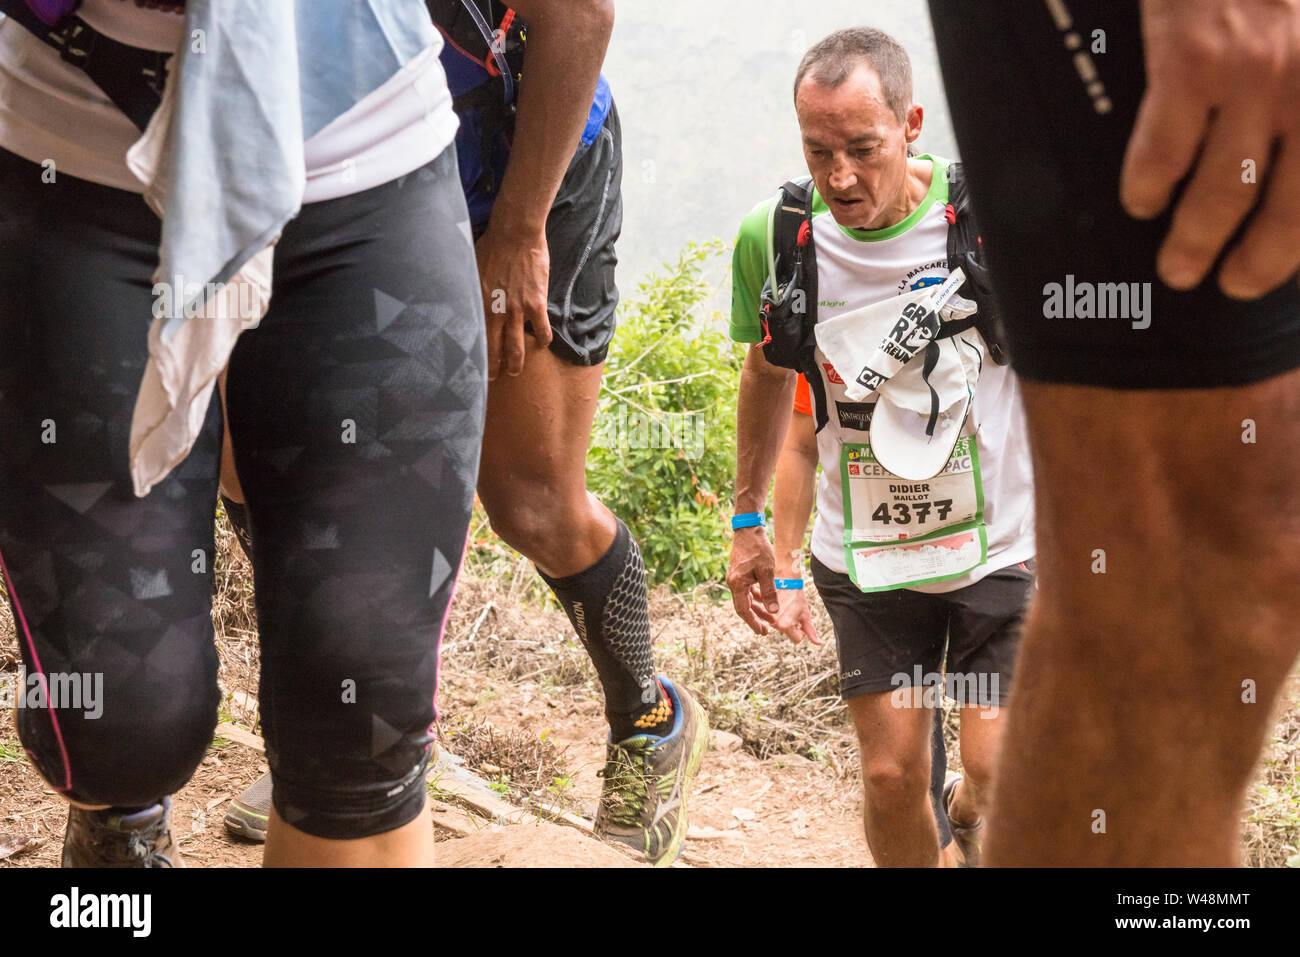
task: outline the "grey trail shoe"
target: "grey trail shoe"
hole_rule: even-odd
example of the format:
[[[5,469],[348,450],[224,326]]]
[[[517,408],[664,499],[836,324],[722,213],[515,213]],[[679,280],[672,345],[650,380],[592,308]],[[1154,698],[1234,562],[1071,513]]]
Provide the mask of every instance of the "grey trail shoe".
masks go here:
[[[171,868],[184,866],[172,838],[169,819],[172,798],[166,796],[160,803],[150,808],[129,814],[123,814],[113,810],[90,811],[70,806],[61,859],[63,868]]]
[[[245,839],[257,842],[265,842],[272,800],[272,775],[268,771],[247,788],[238,798],[233,801],[224,819],[225,828],[232,834]]]

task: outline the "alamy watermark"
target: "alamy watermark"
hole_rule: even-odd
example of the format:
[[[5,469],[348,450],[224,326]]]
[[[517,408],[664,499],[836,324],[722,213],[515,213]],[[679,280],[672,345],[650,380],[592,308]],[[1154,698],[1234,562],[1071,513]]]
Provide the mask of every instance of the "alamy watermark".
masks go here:
[[[152,289],[154,299],[152,314],[155,319],[194,318],[202,314],[209,318],[223,319],[234,318],[251,322],[261,319],[263,302],[262,292],[256,284],[251,282],[236,282],[233,294],[227,294],[229,283],[210,283],[185,282],[183,275],[177,275],[172,282],[154,282]]]
[[[1145,330],[1151,326],[1152,282],[1106,283],[1077,282],[1073,274],[1068,274],[1064,283],[1048,283],[1043,288],[1043,317],[1049,319],[1130,319],[1134,329]]]
[[[592,441],[592,447],[614,449],[679,449],[688,459],[697,459],[703,456],[706,434],[706,416],[696,412],[673,413],[658,411],[650,412],[620,402],[615,408],[601,413],[597,418]]]
[[[985,719],[996,717],[1000,701],[1000,675],[996,672],[963,673],[951,672],[944,674],[922,671],[921,664],[913,666],[912,673],[898,672],[891,676],[891,686],[895,689],[891,694],[891,702],[895,708],[941,708],[945,696],[961,707],[975,706],[981,709],[980,718]]]
[[[87,720],[99,719],[103,713],[103,673],[53,672],[28,674],[24,666],[15,674],[0,674],[0,708],[17,709],[44,709],[81,710]]]

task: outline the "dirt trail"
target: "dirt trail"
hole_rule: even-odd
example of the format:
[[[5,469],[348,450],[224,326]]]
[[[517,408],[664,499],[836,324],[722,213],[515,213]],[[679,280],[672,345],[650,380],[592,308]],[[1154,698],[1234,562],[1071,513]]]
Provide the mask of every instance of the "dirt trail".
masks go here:
[[[463,728],[490,729],[512,747],[541,740],[551,744],[564,805],[589,820],[594,818],[607,731],[590,667],[560,613],[528,607],[494,582],[464,582],[448,632],[440,694],[444,748],[454,752],[468,741]],[[742,748],[740,736],[722,734],[707,755],[689,801],[690,832],[680,862],[694,866],[855,866],[869,861],[860,826],[858,786],[844,771],[844,760],[822,763],[792,753],[761,758]],[[174,796],[173,832],[187,866],[259,866],[262,846],[229,836],[221,823],[231,801],[267,769],[260,751],[219,735],[187,787]],[[628,859],[569,826],[513,824],[501,829],[437,796],[432,801],[436,831],[445,864],[499,866],[505,858],[515,865],[603,866]],[[0,867],[57,867],[67,811],[59,797],[41,781],[20,751],[11,711],[0,710],[0,849],[8,839],[31,839],[30,848],[0,860]],[[245,595],[228,583],[218,594],[220,680],[226,695],[221,719],[256,731],[257,641],[243,610]],[[690,614],[677,599],[656,602],[657,637],[671,674],[681,674],[688,664],[682,648],[696,638],[732,631],[731,623],[711,605]],[[18,668],[12,631],[0,619],[0,668],[11,674]],[[491,782],[494,759],[490,753],[470,770]]]
[[[657,652],[662,670],[693,689],[723,733],[715,735],[688,803],[690,827],[680,864],[701,867],[871,866],[861,827],[861,799],[852,737],[834,689],[834,647],[792,649],[777,641],[756,639],[735,622],[729,607],[659,593],[651,599]],[[531,797],[593,819],[600,787],[606,729],[594,673],[562,614],[524,602],[520,582],[469,578],[463,580],[446,637],[440,693],[440,733],[446,750],[464,756],[464,769],[484,779],[479,789],[500,805],[488,784],[524,803]],[[441,863],[448,866],[628,866],[629,857],[568,826],[539,823],[527,812],[509,810],[509,817],[530,823],[495,824],[453,802],[435,779],[431,795]],[[231,837],[221,823],[230,801],[267,769],[261,753],[244,743],[219,736],[186,788],[174,797],[173,828],[187,866],[259,866],[262,846]],[[61,800],[36,776],[17,743],[12,712],[0,708],[0,868],[57,866],[67,812]],[[1252,788],[1242,832],[1245,862],[1277,866],[1294,854],[1300,830],[1296,767],[1300,746],[1300,679],[1295,679]],[[258,645],[248,612],[247,586],[231,579],[219,589],[217,608],[224,720],[255,732]],[[13,676],[18,666],[12,629],[0,611],[0,672]],[[7,857],[5,848],[29,839],[31,847]],[[950,733],[950,763],[958,764]]]
[[[856,782],[840,777],[833,768],[792,753],[762,760],[736,747],[738,739],[724,735],[707,754],[689,800],[689,832],[681,861],[696,866],[863,866],[871,863],[862,832],[859,790]],[[547,734],[563,750],[572,783],[570,793],[584,817],[593,818],[601,784],[597,773],[604,764],[604,737],[608,733],[599,702],[586,692],[546,693],[533,688],[503,685],[479,675],[444,673],[443,698],[452,714],[462,709],[498,728],[513,728],[537,735]]]
[[[852,866],[867,863],[854,788],[839,780],[832,770],[795,755],[761,761],[742,751],[711,750],[706,757],[690,805],[690,835],[681,860],[693,866]],[[636,866],[626,856],[591,839],[572,827],[540,822],[496,826],[448,801],[433,801],[441,866]],[[221,823],[230,801],[267,769],[261,755],[247,746],[224,741],[211,749],[188,786],[174,797],[173,828],[187,867],[260,866],[261,846],[228,835]],[[584,817],[593,817],[600,781],[595,772],[603,765],[603,720],[591,701],[544,704],[544,713],[533,710],[540,699],[525,689],[502,695],[474,713],[475,719],[537,732],[551,731],[558,744],[565,748],[573,798]],[[0,867],[57,867],[66,817],[66,807],[24,760],[0,763],[0,836],[35,838],[39,843],[23,853],[0,861]],[[450,678],[443,695],[497,690],[497,686],[478,676]],[[0,742],[14,735],[10,713],[0,713]]]

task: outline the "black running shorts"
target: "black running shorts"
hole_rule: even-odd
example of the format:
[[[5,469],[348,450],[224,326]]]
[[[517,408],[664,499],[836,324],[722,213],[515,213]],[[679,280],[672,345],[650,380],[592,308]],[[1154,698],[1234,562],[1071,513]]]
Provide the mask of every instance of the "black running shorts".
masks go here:
[[[622,134],[617,109],[612,103],[605,123],[593,143],[580,145],[572,160],[548,216],[546,228],[550,265],[548,316],[553,334],[550,350],[571,365],[590,366],[604,363],[614,334],[619,293],[614,279],[617,261],[615,246],[622,227]],[[531,322],[524,327],[532,334]]]
[[[961,704],[987,706],[1004,703],[1009,693],[1024,611],[1034,587],[1033,560],[995,571],[975,584],[946,593],[930,594],[904,589],[872,593],[861,592],[847,574],[835,572],[813,557],[811,561],[812,577],[835,630],[841,673],[840,691],[843,698],[928,685],[942,686],[946,695]]]
[[[1293,280],[1260,301],[1231,300],[1217,290],[1217,268],[1198,290],[1180,293],[1163,286],[1155,272],[1156,254],[1169,226],[1170,214],[1148,223],[1129,218],[1119,203],[1119,179],[1125,152],[1145,86],[1145,65],[1137,0],[1012,0],[975,4],[962,0],[929,0],[953,120],[998,297],[1005,311],[1014,368],[1026,379],[1127,389],[1234,386],[1262,380],[1300,366],[1300,289]]]

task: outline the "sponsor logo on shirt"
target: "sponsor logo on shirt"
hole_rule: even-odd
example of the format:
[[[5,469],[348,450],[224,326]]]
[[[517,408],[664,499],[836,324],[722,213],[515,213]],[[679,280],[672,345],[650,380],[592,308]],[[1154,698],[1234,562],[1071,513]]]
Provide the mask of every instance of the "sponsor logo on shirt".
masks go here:
[[[947,259],[932,261],[909,270],[905,278],[899,282],[897,288],[900,293],[909,289],[914,290],[944,283],[948,269]],[[935,270],[943,270],[944,276],[926,276],[922,274],[931,272]]]
[[[875,406],[875,402],[865,403],[837,402],[835,402],[840,428],[868,432]]]
[[[821,364],[829,382],[836,385],[844,385],[844,382],[831,363],[827,362]]]
[[[876,391],[886,381],[887,377],[880,373],[868,367],[863,367],[856,380],[861,385],[869,391]]]

